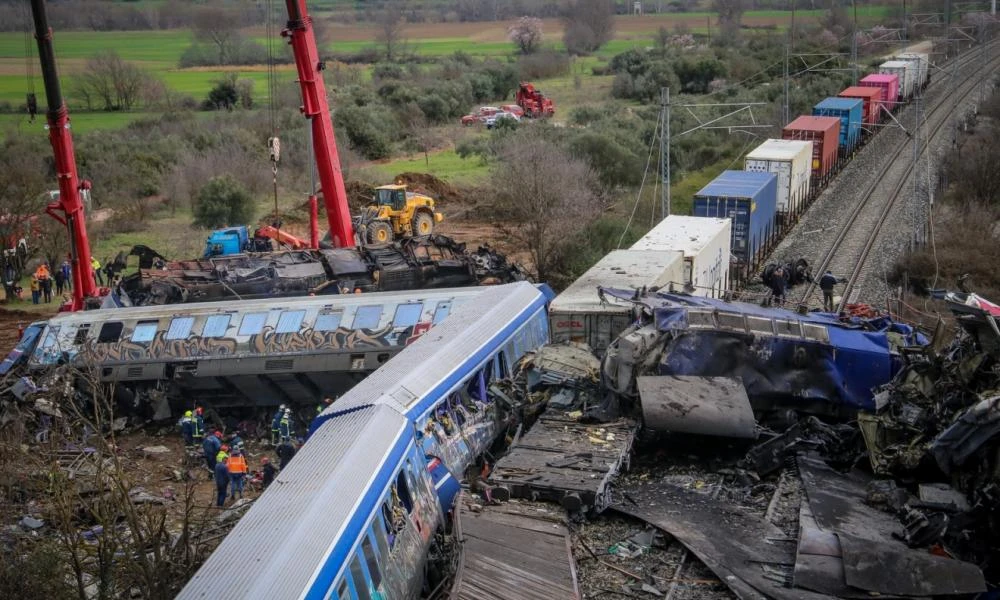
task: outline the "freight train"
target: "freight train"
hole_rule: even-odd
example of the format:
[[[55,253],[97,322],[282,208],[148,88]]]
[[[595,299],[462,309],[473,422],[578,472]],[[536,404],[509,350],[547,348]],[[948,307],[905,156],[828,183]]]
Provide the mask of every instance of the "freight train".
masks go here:
[[[518,283],[486,288],[475,302],[463,304],[442,323],[335,402],[314,421],[310,439],[218,547],[180,593],[180,599],[228,598],[297,599],[417,598],[425,581],[425,573],[435,571],[430,550],[439,540],[465,468],[501,434],[512,409],[489,391],[491,382],[508,376],[524,355],[548,342],[545,295],[528,283]]]
[[[924,53],[903,53],[880,65],[877,73],[868,75],[836,96],[823,99],[814,106],[812,114],[798,117],[783,127],[781,140],[768,139],[747,154],[743,171],[726,171],[695,194],[691,214],[701,217],[728,218],[732,220],[731,254],[733,260],[731,277],[733,281],[744,281],[761,266],[761,261],[831,180],[892,115],[930,83],[929,55]]]

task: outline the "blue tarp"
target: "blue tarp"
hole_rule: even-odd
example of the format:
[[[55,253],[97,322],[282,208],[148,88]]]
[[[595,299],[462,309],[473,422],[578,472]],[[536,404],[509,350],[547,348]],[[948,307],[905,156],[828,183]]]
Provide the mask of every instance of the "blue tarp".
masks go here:
[[[843,322],[835,314],[815,312],[804,315],[788,310],[713,299],[663,293],[645,297],[639,301],[651,309],[658,331],[673,331],[674,336],[665,346],[658,368],[659,375],[740,377],[754,406],[781,404],[795,406],[807,401],[825,403],[834,411],[874,409],[873,389],[889,382],[902,366],[901,357],[891,349],[890,335],[897,335],[905,345],[924,345],[928,340],[908,326],[883,318],[870,320],[854,319]],[[721,312],[818,325],[826,329],[829,343],[790,335],[777,335],[757,332],[747,333],[726,329],[688,328],[688,311],[692,308],[705,308]],[[606,294],[622,298],[633,298],[634,292],[606,290]]]

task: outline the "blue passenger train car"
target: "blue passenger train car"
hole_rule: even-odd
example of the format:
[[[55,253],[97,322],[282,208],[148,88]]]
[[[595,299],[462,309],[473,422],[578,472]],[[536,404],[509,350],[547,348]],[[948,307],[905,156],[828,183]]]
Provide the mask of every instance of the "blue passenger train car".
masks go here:
[[[813,115],[818,116],[829,116],[841,118],[839,149],[841,156],[849,156],[857,147],[860,143],[863,123],[863,100],[854,98],[828,97],[814,106]]]
[[[694,216],[732,219],[731,253],[743,266],[752,268],[756,266],[776,233],[776,210],[777,176],[773,173],[726,170],[694,196],[692,210]]]
[[[511,409],[488,391],[492,380],[509,375],[521,357],[548,342],[546,294],[524,282],[487,288],[475,302],[466,303],[334,403],[314,421],[310,439],[183,589],[178,598],[386,600],[418,598],[425,579],[431,549],[451,507],[463,471],[501,432]]]

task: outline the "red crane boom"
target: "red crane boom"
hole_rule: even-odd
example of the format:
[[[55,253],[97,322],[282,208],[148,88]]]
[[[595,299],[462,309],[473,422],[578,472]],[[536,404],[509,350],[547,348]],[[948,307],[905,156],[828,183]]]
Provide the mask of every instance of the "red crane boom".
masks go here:
[[[356,243],[339,158],[332,121],[322,74],[325,65],[319,59],[318,50],[312,26],[312,19],[308,14],[304,0],[286,0],[289,21],[281,36],[288,38],[294,54],[303,101],[301,110],[311,124],[318,175],[326,209],[331,241],[334,247],[353,247]]]
[[[70,236],[73,291],[71,310],[83,309],[85,298],[98,296],[98,292],[91,264],[91,251],[85,225],[84,208],[80,193],[81,183],[78,178],[68,110],[63,99],[57,73],[52,40],[52,31],[48,24],[44,0],[31,0],[31,5],[48,109],[46,113],[50,140],[54,153],[56,171],[60,193],[59,200],[48,205],[45,210],[51,216],[66,226]],[[83,186],[89,186],[89,182],[83,182]]]

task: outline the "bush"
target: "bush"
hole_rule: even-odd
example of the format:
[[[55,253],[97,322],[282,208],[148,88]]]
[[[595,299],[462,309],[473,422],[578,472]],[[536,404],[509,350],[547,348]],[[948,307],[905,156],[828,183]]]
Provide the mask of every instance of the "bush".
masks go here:
[[[242,184],[229,175],[225,175],[218,177],[214,177],[204,186],[199,190],[194,208],[194,224],[208,228],[215,228],[249,223],[253,219],[254,213],[253,199]]]
[[[562,76],[568,74],[570,69],[570,63],[568,54],[547,50],[519,57],[518,66],[521,80],[532,80]]]
[[[386,107],[377,105],[365,106],[344,106],[337,110],[335,117],[337,122],[337,126],[342,129],[347,136],[351,147],[361,154],[364,158],[371,160],[386,158],[390,155],[392,143],[396,138],[401,129],[395,117]]]
[[[209,93],[203,107],[207,110],[231,110],[237,106],[240,99],[240,93],[235,76],[229,76],[221,80],[217,81],[215,86]]]

